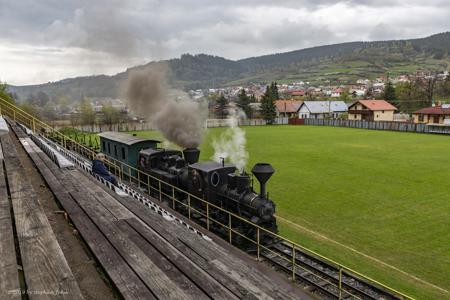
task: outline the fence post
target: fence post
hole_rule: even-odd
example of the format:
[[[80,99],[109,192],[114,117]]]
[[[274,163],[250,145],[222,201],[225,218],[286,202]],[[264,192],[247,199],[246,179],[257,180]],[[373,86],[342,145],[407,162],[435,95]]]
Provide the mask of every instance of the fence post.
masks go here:
[[[206,217],[207,219],[206,218],[207,225],[207,229],[209,232],[209,204],[207,201],[206,206]]]
[[[339,268],[339,299],[342,299],[342,268]]]

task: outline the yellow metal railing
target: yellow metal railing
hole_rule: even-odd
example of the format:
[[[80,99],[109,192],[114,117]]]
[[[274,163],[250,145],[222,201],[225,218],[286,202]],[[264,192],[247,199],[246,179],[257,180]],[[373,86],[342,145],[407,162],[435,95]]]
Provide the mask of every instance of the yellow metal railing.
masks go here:
[[[339,293],[339,299],[350,296],[356,299],[362,299],[359,295],[354,294],[345,288],[344,275],[356,277],[368,282],[392,294],[401,299],[414,299],[404,294],[339,263],[325,257],[286,238],[276,234],[214,204],[208,202],[175,186],[171,185],[136,168],[110,157],[105,162],[109,169],[113,173],[123,181],[127,181],[131,184],[136,184],[139,188],[143,188],[150,194],[155,195],[161,202],[164,198],[172,203],[172,209],[183,207],[191,220],[193,213],[202,216],[206,221],[205,227],[209,230],[212,223],[223,228],[227,234],[228,243],[233,243],[233,238],[239,237],[256,246],[256,255],[258,260],[264,255],[270,254],[287,262],[292,269],[291,279],[295,281],[298,271],[307,272],[311,275],[333,286]],[[0,98],[0,113],[28,127],[34,131],[51,139],[65,149],[73,151],[93,160],[97,152],[83,145],[68,137],[6,100]],[[307,267],[300,265],[295,258],[298,253],[305,253],[317,259],[324,261],[335,269],[338,274],[332,280]],[[292,248],[291,257],[285,256],[262,244],[260,239],[263,234],[278,240]],[[233,228],[233,222],[243,222],[255,230],[255,240]],[[228,217],[226,222],[213,218],[210,211],[220,211]],[[182,201],[176,197],[177,193],[185,195],[188,200]],[[170,194],[166,192],[170,189]]]

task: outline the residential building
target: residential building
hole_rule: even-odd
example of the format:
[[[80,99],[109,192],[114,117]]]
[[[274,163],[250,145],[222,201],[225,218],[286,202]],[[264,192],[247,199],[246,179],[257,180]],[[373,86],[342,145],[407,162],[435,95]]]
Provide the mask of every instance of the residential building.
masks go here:
[[[344,91],[342,88],[339,88],[335,89],[333,92],[332,90],[331,97],[335,98],[339,98]]]
[[[321,119],[329,117],[332,118],[337,118],[343,114],[347,112],[347,105],[342,101],[304,101],[302,105],[298,108],[298,118],[303,119],[308,118]]]
[[[413,112],[414,123],[437,124],[450,125],[450,104],[444,104],[440,106],[430,107],[424,108],[417,111]]]
[[[277,100],[275,101],[276,111],[276,115],[277,117],[281,117],[296,118],[299,108],[303,102],[304,101],[290,100]]]
[[[384,100],[360,100],[355,102],[348,107],[348,119],[351,120],[379,121],[394,121],[394,112],[398,109],[388,102]]]

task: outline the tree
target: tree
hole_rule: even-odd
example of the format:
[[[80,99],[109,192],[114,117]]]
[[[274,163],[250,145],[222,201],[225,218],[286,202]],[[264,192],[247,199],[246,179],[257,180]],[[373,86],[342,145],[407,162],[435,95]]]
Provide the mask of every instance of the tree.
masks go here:
[[[216,101],[216,107],[217,113],[222,119],[226,117],[227,113],[228,100],[227,100],[223,94],[222,93]]]
[[[44,107],[50,100],[50,99],[46,92],[40,91],[35,95],[35,99],[36,103],[34,103],[40,107]]]
[[[383,95],[384,100],[391,102],[395,102],[396,98],[395,89],[392,83],[389,79],[387,80]]]
[[[435,88],[437,78],[436,74],[435,74],[428,77],[425,82],[425,86],[426,102],[427,106],[431,106],[433,99]]]
[[[277,92],[272,91],[273,85],[272,83],[271,85],[266,87],[266,90],[261,100],[261,114],[268,124],[273,124],[273,122],[276,116],[275,97],[278,92],[276,91]]]
[[[13,103],[15,102],[13,98],[9,92],[8,92],[7,88],[7,84],[0,81],[0,97],[8,102]]]
[[[339,100],[346,101],[351,101],[352,98],[351,97],[348,91],[346,90],[342,92],[339,97],[341,99]]]
[[[109,125],[109,130],[112,130],[112,125],[119,122],[120,116],[120,115],[119,111],[115,108],[113,107],[111,103],[107,103],[102,106],[103,120],[104,124]]]
[[[274,101],[280,99],[278,89],[277,84],[276,82],[272,82],[270,86],[271,96],[273,100],[274,98]]]
[[[56,100],[58,107],[58,109],[61,114],[67,114],[70,112],[69,101],[66,96],[61,96]]]
[[[20,106],[21,109],[33,116],[37,118],[40,118],[40,112],[39,108],[35,105],[31,103],[27,102]]]
[[[88,98],[84,97],[81,101],[80,105],[81,123],[84,125],[91,125],[92,129],[95,123],[95,112]]]
[[[246,114],[247,118],[251,118],[252,114],[252,109],[250,105],[251,98],[247,96],[247,95],[244,89],[242,89],[238,95],[237,106]]]
[[[424,81],[420,78],[416,78],[414,81],[402,83],[398,83],[396,87],[396,92],[397,104],[400,110],[406,112],[410,113],[416,110],[424,107],[431,106],[432,102],[429,100],[426,89],[430,87],[428,81]]]
[[[56,113],[54,105],[52,102],[47,102],[47,103],[42,109],[42,116],[48,121],[52,121],[56,119]]]

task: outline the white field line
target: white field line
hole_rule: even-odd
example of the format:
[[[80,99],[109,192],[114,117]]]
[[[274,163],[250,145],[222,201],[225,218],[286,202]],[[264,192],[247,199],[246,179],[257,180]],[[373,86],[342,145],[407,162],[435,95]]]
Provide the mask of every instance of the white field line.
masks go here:
[[[277,214],[276,218],[282,221],[309,233],[320,238],[331,242],[349,250],[371,260],[372,260],[380,264],[396,271],[404,275],[422,283],[423,284],[431,287],[445,293],[449,294],[450,291],[431,283],[426,281],[411,274],[396,267],[382,261],[376,258],[366,254],[346,245],[336,241],[322,234],[302,226],[295,223],[278,215]]]

